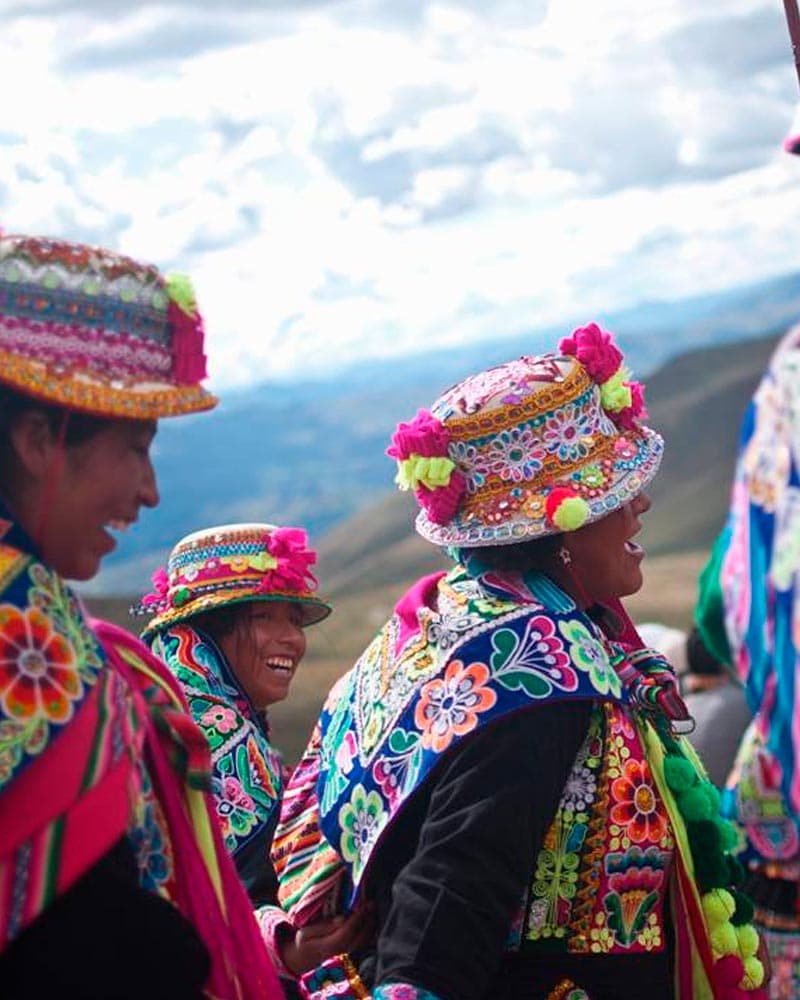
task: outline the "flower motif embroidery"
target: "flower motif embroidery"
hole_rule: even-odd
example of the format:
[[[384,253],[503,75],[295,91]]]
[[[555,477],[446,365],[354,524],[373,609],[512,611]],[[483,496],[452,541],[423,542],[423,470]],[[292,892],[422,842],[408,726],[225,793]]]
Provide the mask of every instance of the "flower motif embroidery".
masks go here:
[[[478,715],[490,709],[496,703],[496,693],[485,685],[490,677],[489,669],[484,663],[473,663],[466,668],[461,660],[453,660],[448,666],[444,677],[431,680],[422,688],[419,701],[415,709],[415,723],[422,732],[422,745],[439,753],[447,749],[454,737],[467,734],[477,726]]]
[[[373,790],[368,793],[360,783],[354,787],[350,801],[344,804],[339,811],[339,825],[342,831],[340,846],[342,857],[353,865],[354,872],[358,872],[362,867],[374,842],[383,826],[385,818],[385,811],[379,794]]]
[[[200,723],[214,728],[220,733],[224,734],[233,731],[237,725],[237,714],[231,709],[221,705],[214,705],[205,711],[200,718]]]
[[[24,612],[10,605],[0,606],[0,703],[8,716],[18,719],[29,719],[39,714],[56,723],[66,722],[72,715],[72,703],[81,697],[83,689],[73,648],[65,638],[54,631],[47,617],[38,608],[28,608]]]
[[[621,680],[611,664],[601,643],[581,622],[575,621],[559,622],[559,629],[569,644],[569,654],[573,664],[580,670],[588,674],[594,688],[601,694],[611,694],[617,697],[621,694]]]
[[[581,483],[591,491],[599,489],[605,484],[605,475],[599,466],[593,465],[583,468],[579,474],[579,479]]]
[[[634,444],[627,437],[619,437],[614,444],[614,451],[617,458],[626,461],[635,458],[637,450]]]
[[[576,760],[575,764],[568,778],[562,794],[561,808],[575,814],[587,810],[594,800],[597,785],[595,777],[588,767]]]
[[[236,838],[247,835],[254,828],[258,821],[255,802],[242,786],[241,782],[235,777],[228,775],[221,779],[213,779],[216,810],[220,818],[226,841],[229,847],[235,846]]]
[[[663,811],[659,809],[659,803],[647,762],[630,759],[624,765],[622,776],[614,780],[611,785],[611,791],[614,804],[610,812],[610,818],[613,823],[625,828],[632,843],[638,844],[646,841],[652,843],[658,842],[667,834],[667,821]]]
[[[546,453],[529,427],[516,427],[499,433],[491,442],[489,452],[486,458],[489,471],[496,473],[501,479],[519,482],[531,479],[542,469]]]
[[[594,429],[590,413],[574,404],[568,404],[550,414],[545,422],[543,437],[548,452],[557,454],[561,462],[570,462],[578,460],[588,454],[591,445],[587,440],[592,434]]]
[[[482,467],[480,456],[475,446],[466,442],[456,441],[449,444],[448,451],[449,456],[463,472],[465,479],[467,493],[473,494],[484,485],[486,469]]]

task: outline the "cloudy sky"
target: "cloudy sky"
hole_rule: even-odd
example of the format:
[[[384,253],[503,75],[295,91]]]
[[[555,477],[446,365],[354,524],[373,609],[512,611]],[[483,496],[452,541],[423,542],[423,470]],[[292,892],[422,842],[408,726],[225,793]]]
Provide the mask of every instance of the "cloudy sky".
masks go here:
[[[1,0],[0,5],[0,222],[7,231],[35,231],[89,239],[192,274],[206,318],[215,388],[332,367],[346,360],[498,336],[654,299],[670,299],[800,269],[800,160],[779,152],[798,94],[780,0],[648,0],[260,0]]]

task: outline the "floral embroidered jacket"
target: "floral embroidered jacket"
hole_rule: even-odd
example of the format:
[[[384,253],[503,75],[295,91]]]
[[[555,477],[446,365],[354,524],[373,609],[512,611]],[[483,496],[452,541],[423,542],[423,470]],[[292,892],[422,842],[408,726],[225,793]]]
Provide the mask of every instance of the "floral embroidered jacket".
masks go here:
[[[39,559],[26,536],[0,507],[0,875],[0,952],[127,834],[138,862],[141,886],[170,900],[198,931],[212,958],[207,988],[215,1000],[239,1000],[253,996],[280,998],[281,992],[244,893],[223,845],[208,792],[208,749],[203,737],[189,717],[179,689],[162,663],[129,634],[108,623],[89,621],[71,589]]]
[[[591,701],[599,705],[540,854],[531,861],[532,877],[508,946],[591,954],[648,952],[665,948],[664,902],[673,882],[675,805],[658,772],[661,750],[645,709],[653,692],[643,658],[606,639],[596,624],[545,577],[483,573],[474,577],[459,565],[451,573],[422,579],[399,603],[392,618],[353,668],[332,690],[311,743],[288,786],[273,850],[283,905],[298,925],[354,903],[387,834],[445,755],[469,734],[508,714],[555,701]],[[696,938],[704,939],[702,917],[691,922],[675,949],[683,956],[684,996],[711,997],[710,986],[690,993]],[[328,964],[306,980],[307,995],[316,998],[342,994],[342,969]],[[687,867],[679,862],[674,906],[680,908],[687,893],[696,919],[699,906]],[[416,989],[409,984],[381,983],[372,996],[382,999]],[[349,976],[355,996],[369,996],[367,989]]]
[[[271,840],[277,820],[283,785],[283,769],[280,753],[271,745],[265,718],[259,715],[237,681],[220,650],[210,638],[185,623],[163,630],[152,639],[152,652],[165,662],[181,685],[193,718],[208,740],[212,764],[212,791],[226,846],[236,862],[239,873],[256,905],[275,901],[276,882],[269,858]]]

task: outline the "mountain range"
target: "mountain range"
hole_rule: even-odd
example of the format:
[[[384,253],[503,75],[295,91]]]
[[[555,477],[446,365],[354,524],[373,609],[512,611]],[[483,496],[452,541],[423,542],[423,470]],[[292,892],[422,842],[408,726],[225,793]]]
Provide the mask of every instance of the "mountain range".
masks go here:
[[[180,536],[201,526],[247,519],[304,525],[321,552],[321,567],[336,590],[355,578],[367,584],[390,548],[399,562],[388,576],[400,578],[437,559],[419,548],[408,530],[412,505],[393,488],[394,465],[383,453],[394,427],[464,375],[517,355],[554,349],[561,337],[592,319],[616,333],[636,376],[648,375],[648,398],[653,425],[663,431],[668,444],[663,470],[652,491],[664,514],[652,514],[649,548],[657,552],[706,546],[721,520],[741,413],[774,341],[800,313],[800,274],[791,274],[752,286],[665,303],[649,303],[606,317],[575,317],[558,329],[535,329],[515,337],[465,344],[463,348],[358,364],[320,378],[289,382],[265,381],[253,388],[229,394],[214,413],[161,422],[154,453],[162,501],[157,511],[144,511],[87,592],[127,594],[138,592]]]

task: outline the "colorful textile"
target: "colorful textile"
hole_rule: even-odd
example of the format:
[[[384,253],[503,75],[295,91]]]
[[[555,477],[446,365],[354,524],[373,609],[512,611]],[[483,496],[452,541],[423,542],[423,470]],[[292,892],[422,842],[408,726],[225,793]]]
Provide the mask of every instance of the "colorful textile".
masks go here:
[[[274,860],[282,882],[281,899],[297,924],[315,917],[298,882],[301,869],[318,910],[352,906],[382,836],[443,755],[461,739],[509,711],[577,697],[604,703],[603,738],[596,719],[541,854],[517,947],[524,936],[583,954],[648,952],[665,948],[664,900],[676,882],[677,964],[684,995],[711,1000],[715,981],[723,997],[730,986],[758,996],[763,970],[750,949],[752,941],[726,903],[739,898],[726,852],[732,847],[699,763],[670,735],[667,722],[675,708],[675,683],[656,654],[611,641],[549,581],[537,575],[483,573],[477,580],[459,566],[449,574],[422,579],[401,601],[387,626],[331,695],[322,712],[320,732],[306,756],[298,788],[306,787],[306,798],[281,818]],[[292,866],[292,842],[301,844],[302,866]],[[575,885],[582,864],[586,885]],[[313,870],[318,861],[321,874],[314,883]]]
[[[0,234],[0,380],[22,391],[66,407],[107,416],[148,419],[210,409],[217,400],[198,385],[206,376],[202,323],[188,279],[181,276],[162,276],[157,269],[105,249],[53,239]]]
[[[722,564],[720,580],[725,606],[725,621],[733,665],[742,681],[766,749],[773,755],[782,790],[794,818],[800,814],[800,687],[797,682],[800,615],[798,572],[800,565],[800,328],[795,328],[780,342],[755,393],[744,422],[727,527],[729,542]]]
[[[181,686],[193,719],[205,736],[211,751],[211,784],[217,815],[227,850],[234,856],[257,836],[272,820],[279,807],[283,782],[281,755],[271,746],[266,726],[240,688],[218,649],[210,640],[187,625],[177,625],[157,635],[152,644],[152,652],[166,664]]]
[[[656,433],[638,423],[644,412],[641,386],[626,381],[621,354],[609,335],[592,324],[562,341],[561,354],[523,357],[464,379],[411,421],[399,425],[387,453],[398,461],[398,486],[413,490],[421,508],[415,525],[419,534],[436,544],[455,546],[483,546],[520,541],[560,531],[574,530],[613,511],[636,496],[657,473],[664,443]]]
[[[330,614],[331,607],[316,594],[317,581],[309,569],[316,561],[316,553],[307,547],[307,538],[304,529],[260,523],[243,523],[206,528],[184,537],[171,551],[166,570],[160,569],[153,574],[154,592],[146,595],[134,609],[135,613],[153,615],[142,634],[147,637],[164,628],[187,620],[201,613],[238,603],[256,601],[289,601],[301,607],[304,626],[319,622]]]
[[[127,834],[139,860],[141,885],[170,899],[200,933],[213,960],[209,988],[217,1000],[237,1000],[251,996],[280,997],[280,991],[264,951],[248,904],[213,821],[211,800],[199,788],[208,782],[208,754],[204,739],[187,715],[179,692],[165,667],[127,633],[104,622],[91,629],[76,598],[55,574],[37,560],[26,537],[6,518],[0,536],[0,724],[2,764],[0,791],[4,821],[0,826],[0,949],[28,925]]]

